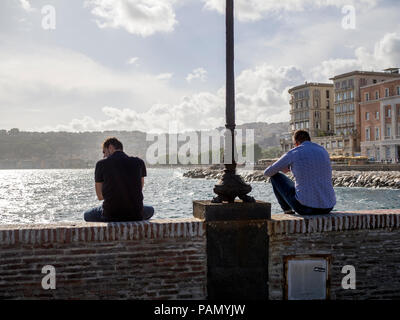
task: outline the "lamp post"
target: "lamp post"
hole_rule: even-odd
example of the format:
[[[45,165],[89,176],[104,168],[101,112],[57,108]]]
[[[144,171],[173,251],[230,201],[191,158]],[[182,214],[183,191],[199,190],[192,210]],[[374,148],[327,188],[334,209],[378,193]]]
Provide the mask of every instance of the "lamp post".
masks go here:
[[[247,195],[252,189],[250,185],[244,182],[244,180],[240,176],[236,174],[236,163],[235,132],[235,85],[234,62],[234,0],[226,0],[226,123],[224,159],[224,173],[220,181],[214,186],[214,192],[218,195],[211,201],[214,203],[220,203],[224,201],[230,202],[234,202],[235,198],[238,197],[245,202],[255,202],[254,198]]]

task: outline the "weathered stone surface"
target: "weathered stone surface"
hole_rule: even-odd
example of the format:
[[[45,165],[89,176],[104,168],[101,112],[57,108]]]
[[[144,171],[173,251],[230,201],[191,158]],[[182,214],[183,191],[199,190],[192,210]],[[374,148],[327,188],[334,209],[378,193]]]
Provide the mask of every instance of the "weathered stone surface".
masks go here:
[[[245,203],[237,199],[234,203],[211,203],[211,201],[203,201],[197,200],[193,202],[193,213],[194,217],[208,221],[221,221],[244,220],[260,220],[270,219],[271,215],[271,204],[263,201],[257,201],[253,203]]]
[[[332,171],[332,182],[335,187],[357,187],[380,188],[385,188],[400,189],[400,171]],[[188,171],[184,173],[184,176],[190,178],[195,178],[218,179],[222,176],[222,171],[220,170],[196,168]],[[268,181],[268,179],[263,176],[263,170],[256,170],[254,171],[241,171],[240,174],[246,182],[257,182]],[[289,178],[293,179],[292,174],[287,174]]]

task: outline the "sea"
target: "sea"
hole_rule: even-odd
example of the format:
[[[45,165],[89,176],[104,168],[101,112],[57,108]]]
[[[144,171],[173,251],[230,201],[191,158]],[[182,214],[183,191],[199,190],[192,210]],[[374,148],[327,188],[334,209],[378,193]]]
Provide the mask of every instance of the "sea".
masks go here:
[[[46,224],[60,222],[76,222],[83,221],[83,214],[86,210],[102,204],[97,199],[95,194],[94,169],[50,169],[48,170],[0,170],[0,224]],[[192,218],[193,200],[210,200],[214,197],[213,188],[218,180],[196,179],[187,178],[182,175],[188,169],[178,168],[148,168],[144,189],[144,203],[155,208],[154,218]],[[355,188],[335,187],[337,204],[333,211],[350,210],[379,209],[398,208],[400,203],[400,190],[385,189]],[[272,213],[277,214],[282,212],[275,198],[270,184],[266,182],[251,182],[252,192],[248,194],[259,200],[270,202],[272,206]]]

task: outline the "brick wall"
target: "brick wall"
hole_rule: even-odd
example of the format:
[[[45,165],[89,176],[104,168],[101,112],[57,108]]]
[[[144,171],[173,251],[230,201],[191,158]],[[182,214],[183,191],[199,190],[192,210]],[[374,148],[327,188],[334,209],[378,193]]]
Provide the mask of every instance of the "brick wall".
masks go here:
[[[0,226],[0,298],[13,299],[53,299],[205,299],[207,295],[207,262],[205,222],[194,219],[154,220],[150,222],[118,223],[83,223],[48,225]],[[286,215],[273,215],[268,224],[269,250],[268,255],[269,299],[283,299],[285,285],[284,258],[291,255],[331,255],[329,288],[331,299],[377,299],[400,298],[400,210],[375,210],[331,214],[317,217],[306,217]],[[340,284],[345,274],[340,272],[344,265],[353,265],[356,269],[356,290],[343,290]],[[41,272],[44,265],[53,265],[56,270],[56,290],[43,290],[41,284],[44,276]]]
[[[269,287],[270,299],[283,299],[285,286],[284,263],[284,257],[292,255],[331,255],[330,278],[329,285],[331,299],[383,299],[400,298],[400,210],[374,210],[342,213],[338,213],[317,217],[300,217],[288,215],[274,215],[268,225],[270,241],[269,254]],[[341,273],[342,267],[346,265],[354,265],[356,272],[356,290],[344,290],[341,286],[341,281],[346,274]]]
[[[90,223],[24,226],[4,226],[0,228],[0,298],[15,298],[100,299],[204,299],[206,295],[206,270],[207,266],[205,228],[202,221],[195,219],[176,219],[172,220],[152,220],[148,222],[118,223]],[[56,290],[43,290],[41,283],[46,274],[40,273],[44,265],[53,265],[56,271]]]

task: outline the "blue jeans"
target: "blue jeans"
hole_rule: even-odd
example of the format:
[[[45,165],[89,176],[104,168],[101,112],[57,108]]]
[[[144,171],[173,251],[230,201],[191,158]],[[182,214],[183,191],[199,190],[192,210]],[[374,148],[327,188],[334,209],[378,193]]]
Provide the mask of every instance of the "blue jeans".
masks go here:
[[[106,221],[108,220],[103,217],[103,208],[104,207],[101,206],[88,210],[84,213],[84,220],[87,222],[108,222]],[[143,213],[142,211],[143,220],[148,220],[153,216],[154,212],[154,208],[150,206],[143,206]]]
[[[295,187],[294,182],[285,175],[281,173],[278,173],[273,176],[269,178],[272,185],[274,193],[280,206],[281,206],[282,210],[287,211],[293,210],[294,211],[301,215],[309,215],[328,214],[333,208],[325,209],[327,208],[314,208],[302,205],[295,197]]]

